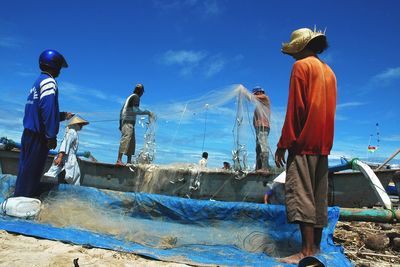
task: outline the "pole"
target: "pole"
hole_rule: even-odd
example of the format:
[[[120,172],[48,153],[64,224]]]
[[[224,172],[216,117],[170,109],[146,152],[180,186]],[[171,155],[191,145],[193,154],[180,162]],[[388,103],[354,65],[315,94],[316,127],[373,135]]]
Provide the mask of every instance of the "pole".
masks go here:
[[[398,154],[400,153],[400,149],[399,149],[393,154],[379,166],[374,170],[377,171],[379,170],[386,164],[391,160]]]
[[[367,209],[347,208],[340,208],[340,214],[339,221],[354,221],[377,222],[400,222],[400,210],[396,210],[394,209],[390,210],[386,209]]]

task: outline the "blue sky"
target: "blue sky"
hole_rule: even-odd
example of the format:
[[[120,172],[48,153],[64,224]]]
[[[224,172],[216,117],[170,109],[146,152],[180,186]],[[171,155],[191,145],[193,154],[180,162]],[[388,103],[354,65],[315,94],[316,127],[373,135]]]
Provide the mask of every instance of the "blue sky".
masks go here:
[[[336,159],[341,156],[365,158],[387,158],[400,147],[400,107],[399,103],[400,67],[400,55],[397,50],[400,42],[399,1],[227,1],[221,0],[153,1],[149,0],[127,1],[39,1],[25,1],[16,0],[3,2],[0,12],[0,88],[2,95],[0,102],[0,135],[19,141],[22,131],[23,110],[28,92],[39,73],[37,62],[39,54],[46,48],[56,49],[64,55],[71,67],[62,71],[58,79],[60,92],[60,109],[77,113],[92,122],[80,134],[80,150],[89,151],[101,161],[115,162],[119,143],[118,118],[121,105],[136,83],[144,83],[145,91],[140,106],[156,112],[158,118],[156,133],[156,163],[198,162],[203,148],[210,153],[209,163],[211,167],[222,167],[222,161],[230,161],[234,142],[232,131],[235,121],[236,108],[235,97],[229,94],[240,84],[249,89],[257,85],[263,86],[271,99],[273,116],[270,138],[271,151],[275,151],[286,109],[289,78],[293,59],[280,52],[282,42],[288,41],[293,30],[304,27],[325,29],[330,47],[321,57],[335,70],[338,82],[338,94],[334,144],[330,159]],[[245,135],[250,166],[254,164],[254,134],[249,126]],[[137,123],[137,151],[143,146],[143,128]],[[374,154],[367,154],[367,144],[377,145],[377,131],[380,137],[379,148]],[[61,124],[59,138],[60,143],[65,124]],[[252,106],[247,106],[251,116]],[[182,113],[186,105],[186,114]]]

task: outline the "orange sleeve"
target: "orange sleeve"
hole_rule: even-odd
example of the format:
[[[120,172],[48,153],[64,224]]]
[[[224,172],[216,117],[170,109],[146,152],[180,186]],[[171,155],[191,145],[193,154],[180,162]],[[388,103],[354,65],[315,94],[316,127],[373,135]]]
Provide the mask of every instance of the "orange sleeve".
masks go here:
[[[294,65],[291,76],[290,80],[288,102],[287,106],[287,110],[281,136],[277,146],[279,148],[290,149],[296,140],[297,133],[301,130],[302,123],[305,119],[305,114],[306,108],[305,103],[306,99],[303,99],[303,94],[306,88],[303,79],[301,79],[297,69],[296,70],[296,65]]]
[[[282,129],[281,137],[278,143],[278,148],[289,150],[289,153],[298,154],[311,154],[328,155],[333,145],[334,123],[334,119],[336,107],[336,78],[329,66],[323,63],[317,57],[309,57],[304,59],[296,61],[293,68],[290,80],[288,103],[286,117]]]

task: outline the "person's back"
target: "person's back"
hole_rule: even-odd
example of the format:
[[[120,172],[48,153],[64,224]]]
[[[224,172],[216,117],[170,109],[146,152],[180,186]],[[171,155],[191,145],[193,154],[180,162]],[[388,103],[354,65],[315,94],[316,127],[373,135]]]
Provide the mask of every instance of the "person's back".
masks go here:
[[[275,162],[278,167],[283,167],[286,162],[285,153],[288,149],[288,154],[286,168],[285,197],[287,220],[291,223],[298,223],[300,228],[302,244],[300,252],[278,260],[286,263],[297,264],[302,258],[319,253],[322,234],[322,230],[328,223],[327,209],[328,179],[328,156],[332,147],[334,130],[334,119],[336,107],[336,78],[330,67],[319,59],[317,55],[323,52],[328,46],[325,34],[305,28],[301,28],[292,32],[290,42],[282,44],[282,53],[292,56],[295,60],[290,78],[288,105],[281,136],[275,154]]]
[[[59,128],[59,123],[60,119],[58,113],[59,113],[58,94],[58,89],[56,80],[50,75],[42,72],[35,82],[28,96],[23,120],[23,124],[24,128],[36,133],[44,135],[49,138],[56,138]]]
[[[270,101],[269,97],[264,93],[260,93],[262,94],[255,94],[256,99],[259,101],[260,105],[256,105],[256,107],[254,111],[253,120],[253,126],[256,127],[263,127],[270,128]]]
[[[270,130],[270,99],[265,93],[264,89],[257,85],[253,90],[253,94],[256,100],[255,103],[255,107],[253,119],[253,125],[255,130],[256,136],[256,171],[261,171],[267,173],[269,172],[269,151],[268,138]]]
[[[68,67],[66,60],[60,53],[54,50],[44,50],[39,57],[39,66],[41,73],[39,77],[35,82],[33,87],[30,91],[25,106],[25,112],[23,122],[24,130],[21,139],[21,148],[18,173],[15,188],[14,197],[20,196],[31,197],[39,193],[39,187],[40,181],[49,150],[54,149],[57,145],[57,136],[59,129],[59,122],[65,119],[71,118],[73,114],[68,112],[60,112],[58,104],[58,87],[55,78],[59,76],[62,68]]]
[[[333,144],[333,139],[334,119],[336,107],[336,78],[330,67],[315,56],[310,56],[303,59],[298,60],[294,63],[291,78],[291,89],[296,91],[294,99],[289,99],[288,110],[289,115],[286,119],[290,120],[290,123],[284,123],[288,126],[283,128],[282,134],[280,142],[283,146],[290,147],[289,151],[295,154],[318,154],[325,155],[329,154]],[[296,106],[295,104],[290,101],[296,102]],[[306,99],[302,98],[306,95]]]

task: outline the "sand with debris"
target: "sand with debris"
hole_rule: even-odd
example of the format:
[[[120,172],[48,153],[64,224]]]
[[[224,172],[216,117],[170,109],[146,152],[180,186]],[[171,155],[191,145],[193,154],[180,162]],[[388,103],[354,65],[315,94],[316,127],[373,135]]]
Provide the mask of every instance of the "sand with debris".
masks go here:
[[[130,253],[125,253],[96,248],[86,248],[81,246],[68,244],[56,241],[41,239],[9,233],[0,229],[0,266],[33,266],[37,267],[52,266],[141,266],[158,266],[181,267],[189,265],[154,260],[146,258]],[[339,222],[335,230],[334,237],[335,243],[343,246],[346,255],[356,267],[373,267],[377,266],[384,267],[400,266],[400,224],[385,224],[361,222]],[[75,261],[78,265],[73,265]]]
[[[55,266],[60,267],[67,266],[102,266],[106,267],[111,266],[143,266],[150,267],[155,266],[178,267],[189,266],[189,265],[167,262],[158,261],[149,259],[130,253],[123,253],[110,250],[95,248],[85,248],[81,246],[67,244],[61,242],[35,238],[26,236],[9,233],[0,229],[0,266],[9,266],[24,267],[29,266],[40,267]],[[74,260],[78,264],[74,265]]]
[[[334,242],[343,246],[345,255],[349,258],[356,267],[400,267],[400,223],[389,224],[387,223],[360,222],[338,222],[334,234]]]

